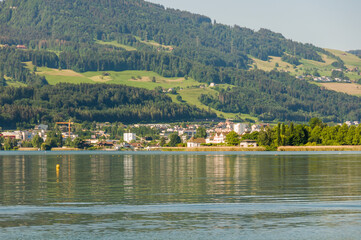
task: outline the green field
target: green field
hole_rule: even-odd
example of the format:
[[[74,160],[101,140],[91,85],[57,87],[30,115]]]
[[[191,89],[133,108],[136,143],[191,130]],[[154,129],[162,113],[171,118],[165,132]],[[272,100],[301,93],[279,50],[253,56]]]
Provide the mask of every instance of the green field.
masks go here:
[[[129,86],[144,88],[149,89],[153,89],[158,86],[161,86],[163,88],[174,88],[176,87],[183,88],[202,85],[189,77],[188,81],[183,78],[165,78],[154,72],[148,71],[107,71],[89,72],[79,73],[72,70],[63,70],[53,69],[45,67],[38,67],[36,73],[37,75],[45,76],[50,85],[54,85],[61,82],[73,83],[77,84],[82,83],[98,83],[119,84],[123,84]],[[31,62],[26,62],[26,64],[29,69],[33,69]],[[151,81],[155,78],[155,82]]]
[[[61,70],[44,67],[37,67],[36,74],[46,77],[47,81],[52,85],[63,82],[79,84],[80,83],[94,83],[121,84],[134,87],[150,89],[154,89],[159,86],[166,90],[170,88],[179,88],[178,92],[184,101],[190,105],[194,105],[199,108],[209,110],[208,106],[201,103],[197,98],[202,94],[215,94],[218,92],[202,83],[200,83],[190,78],[186,80],[183,78],[165,78],[154,72],[148,71],[94,71],[79,73],[72,70]],[[237,116],[243,119],[247,118],[257,120],[258,119],[246,114],[225,113],[212,109],[219,116],[229,119],[237,119]],[[178,96],[173,94],[168,94],[174,102],[180,103],[176,98]],[[32,70],[34,67],[31,62],[25,62],[27,68]],[[222,88],[231,87],[231,85],[224,84],[217,86]],[[203,85],[203,89],[199,87]]]
[[[361,58],[360,58],[357,56],[350,53],[344,52],[339,50],[327,49],[326,50],[341,58],[345,63],[346,67],[350,67],[349,68],[353,67],[357,67],[361,68]]]
[[[267,61],[263,61],[253,57],[249,56],[253,61],[252,69],[256,67],[255,66],[259,69],[266,71],[270,71],[276,69],[282,71],[288,72],[293,75],[304,75],[307,71],[312,74],[316,69],[321,76],[331,76],[334,68],[331,64],[337,60],[324,54],[320,54],[324,62],[319,62],[311,60],[302,59],[300,60],[301,64],[298,66],[294,66],[281,60],[281,57],[272,57]],[[347,68],[353,69],[357,67],[361,70],[361,59],[355,55],[345,52],[337,50],[325,49],[336,56],[341,58],[344,62]],[[353,81],[358,81],[361,77],[357,73],[353,72],[349,72],[344,74],[349,77]],[[277,63],[278,67],[275,67]]]
[[[27,85],[25,84],[20,82],[14,81],[12,81],[6,80],[6,84],[7,86],[18,87],[23,87]]]
[[[126,50],[127,51],[136,51],[137,49],[131,46],[126,45],[118,43],[115,41],[107,42],[99,40],[96,40],[95,44],[96,43],[102,45],[108,45],[122,48]]]
[[[156,47],[161,48],[169,52],[171,52],[173,50],[173,46],[167,45],[163,45],[152,40],[148,41],[145,41],[140,38],[141,37],[135,36],[134,36],[138,41],[152,47]]]

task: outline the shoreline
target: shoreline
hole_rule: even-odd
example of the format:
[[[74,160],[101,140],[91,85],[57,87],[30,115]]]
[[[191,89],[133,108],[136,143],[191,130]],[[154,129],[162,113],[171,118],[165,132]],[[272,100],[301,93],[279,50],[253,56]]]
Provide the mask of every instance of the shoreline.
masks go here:
[[[266,148],[264,147],[251,147],[247,148],[243,147],[194,147],[190,148],[184,147],[166,147],[162,148],[158,148],[155,150],[159,151],[168,152],[180,151],[178,152],[207,152],[205,151],[214,152],[218,152],[216,151],[223,152],[236,152],[234,151],[243,152],[258,152],[262,151],[262,152],[266,151]]]
[[[165,147],[163,148],[156,148],[148,150],[144,149],[140,150],[125,150],[105,149],[87,150],[72,148],[54,148],[51,150],[45,152],[58,152],[62,151],[67,152],[81,152],[86,151],[93,152],[91,151],[106,152],[152,152],[156,151],[163,152],[268,152],[265,147],[251,147],[247,148],[243,147],[195,147],[191,148],[183,147]],[[337,151],[361,151],[361,145],[354,146],[352,145],[346,145],[342,146],[281,146],[277,148],[276,152],[314,152]],[[43,152],[36,148],[18,148],[20,149],[9,151],[12,152]]]
[[[283,152],[286,151],[286,152],[289,151],[361,151],[361,145],[344,145],[340,146],[284,146],[278,147],[277,151]]]

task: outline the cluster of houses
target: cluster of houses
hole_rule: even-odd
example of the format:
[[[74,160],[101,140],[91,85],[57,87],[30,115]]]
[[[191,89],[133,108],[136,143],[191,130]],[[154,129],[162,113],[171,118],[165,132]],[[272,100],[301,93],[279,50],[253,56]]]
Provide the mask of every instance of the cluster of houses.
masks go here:
[[[359,124],[359,122],[357,121],[346,121],[345,123],[348,127],[353,126],[358,126]],[[341,125],[343,124],[338,124]]]
[[[255,132],[255,131],[259,132],[267,124],[255,124],[250,127],[249,124],[241,123],[234,123],[230,121],[221,122],[214,128],[207,130],[207,138],[199,138],[195,139],[193,134],[192,138],[187,141],[187,147],[199,147],[205,144],[219,144],[226,143],[226,136],[232,131],[236,132],[238,135],[242,136],[243,134]],[[257,142],[253,140],[245,140],[241,142],[240,147],[257,147]]]
[[[46,140],[46,133],[48,129],[48,125],[45,125],[41,124],[37,126],[36,126],[34,130],[29,130],[19,131],[21,130],[13,131],[7,131],[0,133],[0,137],[15,139],[21,141],[30,141],[32,140],[34,136],[38,135],[44,139]]]
[[[339,82],[346,83],[350,83],[352,82],[348,79],[334,78],[333,78],[325,76],[317,77],[311,76],[307,76],[302,75],[295,77],[300,80],[305,80],[307,78],[311,79],[316,82],[325,82],[323,83],[332,82]]]
[[[163,138],[169,142],[170,135],[175,133],[180,136],[182,143],[187,144],[187,147],[199,147],[203,144],[220,144],[225,143],[227,134],[234,131],[241,136],[246,133],[251,133],[262,129],[263,125],[255,124],[251,126],[244,123],[234,123],[230,121],[216,123],[211,126],[205,126],[207,137],[205,138],[200,138],[196,139],[197,128],[202,127],[200,124],[190,124],[185,126],[165,124],[146,124],[142,125],[138,124],[128,126],[130,129],[145,126],[152,129],[159,129],[159,138]],[[138,137],[135,133],[129,132],[124,133],[122,140],[111,140],[109,134],[102,130],[97,130],[92,132],[91,139],[84,139],[84,144],[88,146],[95,146],[103,148],[112,149],[131,148],[129,149],[160,148],[160,143],[159,142],[153,146],[149,146],[149,143],[152,139]],[[38,134],[45,142],[47,138],[48,125],[41,124],[30,130],[4,131],[0,135],[5,138],[10,138],[18,140],[19,147],[23,141],[31,141]],[[62,131],[62,136],[64,140],[70,137],[73,141],[78,136],[68,131],[65,127]],[[240,145],[246,147],[257,146],[256,141],[245,141]],[[97,126],[101,129],[102,125]]]

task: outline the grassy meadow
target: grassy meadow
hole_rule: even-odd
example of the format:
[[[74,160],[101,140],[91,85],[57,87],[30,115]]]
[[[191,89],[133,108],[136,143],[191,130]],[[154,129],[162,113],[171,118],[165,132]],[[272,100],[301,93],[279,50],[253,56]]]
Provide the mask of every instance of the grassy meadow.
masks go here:
[[[98,83],[117,84],[121,84],[129,86],[148,89],[152,90],[159,86],[165,89],[174,88],[179,88],[178,93],[187,104],[196,106],[199,108],[208,110],[209,107],[201,103],[198,98],[202,94],[216,94],[215,90],[207,86],[203,83],[199,83],[191,78],[186,79],[184,78],[165,78],[154,72],[148,71],[92,71],[81,73],[76,72],[72,70],[62,70],[43,67],[37,67],[36,74],[46,77],[47,81],[52,85],[63,82],[79,84],[82,83],[90,83],[94,84]],[[236,119],[239,117],[243,119],[248,118],[256,121],[258,119],[247,114],[224,113],[211,108],[210,110],[215,112],[218,116],[230,119]],[[172,94],[168,94],[175,103],[181,103],[176,99],[178,95]],[[32,70],[34,67],[31,62],[26,62],[26,67]],[[224,84],[218,86],[223,88],[231,85]],[[109,74],[108,76],[104,76],[105,72]],[[152,82],[154,78],[156,82]],[[203,85],[203,89],[199,87]]]
[[[281,60],[281,57],[272,57],[267,61],[263,61],[253,57],[249,56],[254,62],[253,69],[255,64],[259,70],[270,71],[276,68],[290,73],[293,75],[301,75],[308,71],[312,73],[315,69],[320,73],[321,76],[331,76],[333,67],[331,64],[337,60],[324,54],[320,54],[324,62],[319,62],[311,60],[302,59],[299,61],[302,63],[298,66],[294,66]],[[347,68],[353,68],[357,67],[361,69],[361,59],[355,55],[343,51],[328,49],[324,49],[341,58],[344,61]],[[345,73],[350,79],[355,81],[361,78],[357,73]],[[278,67],[275,65],[278,64]]]
[[[350,95],[361,96],[361,86],[360,84],[352,83],[318,83],[322,86],[329,90],[335,91],[338,92],[342,92]]]
[[[184,78],[165,78],[154,72],[148,71],[92,71],[81,73],[76,72],[72,70],[63,70],[55,69],[44,67],[37,67],[36,74],[43,76],[45,76],[50,85],[54,85],[61,82],[73,83],[77,84],[82,83],[100,83],[117,84],[121,84],[129,86],[138,87],[149,89],[153,89],[158,86],[165,88],[173,88],[178,87],[183,88],[202,85],[189,77],[186,81]],[[34,67],[31,62],[25,62],[26,66],[30,69]],[[108,76],[104,76],[104,73],[110,74]],[[153,77],[156,80],[153,83]]]
[[[161,48],[169,52],[171,52],[173,50],[173,46],[167,45],[163,45],[159,43],[154,41],[155,40],[145,41],[140,38],[141,37],[135,36],[134,36],[138,41],[149,46],[154,47]]]
[[[267,61],[263,61],[253,57],[249,56],[253,61],[252,69],[256,67],[255,66],[259,69],[266,71],[270,71],[274,69],[287,72],[295,76],[300,75],[305,75],[306,72],[310,72],[312,74],[316,69],[321,76],[332,76],[332,70],[336,68],[330,65],[337,60],[324,54],[320,54],[324,62],[319,62],[311,60],[302,59],[300,60],[301,64],[297,66],[292,65],[283,61],[282,61],[281,57],[272,57]],[[361,96],[361,85],[354,83],[319,83],[310,81],[310,83],[323,87],[329,90],[346,93],[350,95]],[[361,59],[355,55],[342,51],[329,49],[325,49],[336,56],[341,58],[344,62],[346,67],[351,69],[357,67],[361,70]],[[344,75],[349,77],[351,81],[357,82],[361,77],[355,72],[349,72]]]

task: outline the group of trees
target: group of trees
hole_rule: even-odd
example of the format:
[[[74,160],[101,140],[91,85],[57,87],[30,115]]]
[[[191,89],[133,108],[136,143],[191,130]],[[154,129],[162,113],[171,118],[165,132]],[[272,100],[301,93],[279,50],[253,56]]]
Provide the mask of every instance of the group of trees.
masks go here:
[[[274,127],[266,127],[259,132],[255,132],[251,134],[245,134],[241,139],[247,139],[256,140],[259,145],[269,147],[270,149],[274,149],[279,146],[292,146],[315,145],[361,145],[361,125],[355,126],[349,126],[345,124],[333,126],[329,126],[317,118],[312,118],[308,125],[302,124],[295,124],[292,122],[288,124],[280,123]]]
[[[1,48],[0,46],[0,86],[5,86],[6,84],[5,77],[14,81],[20,82],[26,84],[40,87],[41,86],[48,84],[45,78],[32,73],[29,69],[25,68],[23,62],[30,59],[25,59],[23,55],[23,51],[16,50],[13,48],[5,47]]]
[[[5,151],[13,150],[17,149],[17,143],[18,141],[14,138],[8,138],[0,137],[0,150],[7,150]]]

